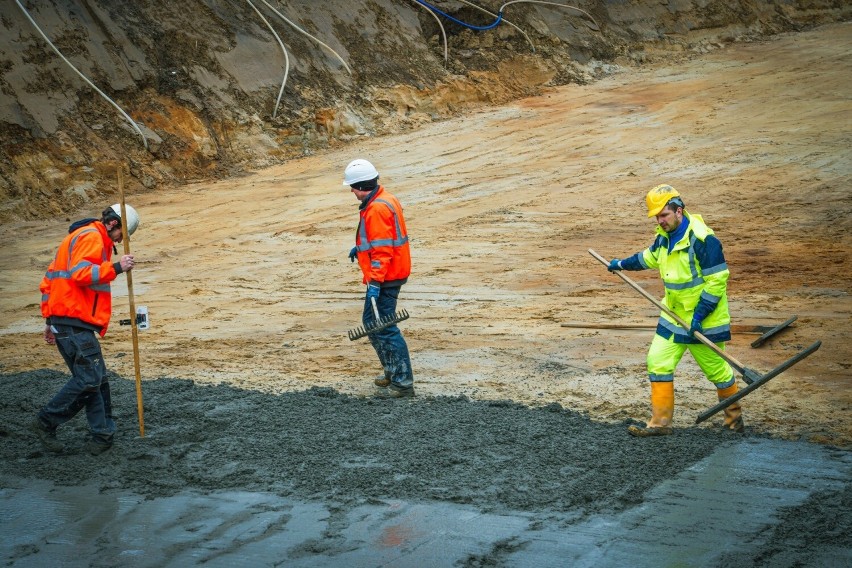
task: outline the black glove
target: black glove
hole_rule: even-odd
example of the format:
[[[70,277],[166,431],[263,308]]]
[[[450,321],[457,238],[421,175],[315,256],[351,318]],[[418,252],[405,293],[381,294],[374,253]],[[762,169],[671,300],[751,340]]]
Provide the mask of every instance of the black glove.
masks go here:
[[[351,262],[354,262],[357,256],[357,247],[353,247],[350,251],[348,256]]]

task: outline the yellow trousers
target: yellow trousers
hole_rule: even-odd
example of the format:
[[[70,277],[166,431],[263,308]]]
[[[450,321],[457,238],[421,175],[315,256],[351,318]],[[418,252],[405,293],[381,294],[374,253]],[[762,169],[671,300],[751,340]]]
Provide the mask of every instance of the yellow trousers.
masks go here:
[[[710,348],[703,344],[687,344],[675,343],[673,337],[666,339],[655,333],[647,355],[647,365],[650,381],[655,382],[669,382],[673,381],[675,369],[687,349],[688,349],[707,378],[719,389],[726,388],[737,382],[732,367]],[[724,342],[715,344],[722,350],[726,349]]]

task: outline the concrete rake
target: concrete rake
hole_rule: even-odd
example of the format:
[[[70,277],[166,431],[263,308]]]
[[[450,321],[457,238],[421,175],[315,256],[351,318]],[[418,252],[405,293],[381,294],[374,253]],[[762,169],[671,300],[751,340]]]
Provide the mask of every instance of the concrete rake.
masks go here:
[[[748,386],[730,397],[723,400],[698,416],[695,423],[700,423],[740,399],[752,392],[788,368],[802,360],[817,350],[821,345],[821,341],[817,341],[812,345],[764,375],[746,367],[731,355],[721,349],[701,333],[695,332],[694,337],[715,352],[741,374],[744,381]],[[647,299],[669,315],[683,328],[689,329],[689,325],[670,309],[659,301],[628,277],[620,271],[613,272]],[[588,249],[589,253],[606,267],[610,264],[592,249]]]
[[[404,309],[384,317],[380,317],[376,303],[375,298],[371,298],[374,317],[374,322],[363,325],[348,331],[349,340],[354,340],[362,338],[387,328],[409,318],[408,312]]]

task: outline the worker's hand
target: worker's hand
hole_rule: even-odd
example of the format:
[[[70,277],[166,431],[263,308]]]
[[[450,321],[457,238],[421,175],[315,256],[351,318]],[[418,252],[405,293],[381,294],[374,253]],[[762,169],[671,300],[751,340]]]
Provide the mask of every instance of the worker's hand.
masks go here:
[[[54,334],[51,329],[50,325],[46,325],[44,332],[44,339],[48,345],[55,345],[56,342]]]
[[[694,338],[694,333],[697,331],[703,335],[704,332],[701,323],[716,309],[716,304],[702,296],[693,311],[691,323],[689,332],[689,336]]]
[[[348,256],[351,262],[354,262],[357,256],[357,247],[353,247],[350,251]]]
[[[616,259],[612,259],[609,264],[610,265],[606,268],[611,272],[613,272],[622,270],[621,261],[622,260]]]
[[[366,296],[368,300],[372,298],[378,299],[379,297],[381,288],[378,284],[370,283],[367,288],[367,292]]]
[[[701,321],[696,318],[693,318],[690,326],[689,333],[690,337],[694,338],[695,331],[703,335],[704,331],[702,326]]]
[[[133,255],[123,255],[120,261],[120,265],[122,269],[122,272],[126,272],[130,271],[134,267],[135,263]]]

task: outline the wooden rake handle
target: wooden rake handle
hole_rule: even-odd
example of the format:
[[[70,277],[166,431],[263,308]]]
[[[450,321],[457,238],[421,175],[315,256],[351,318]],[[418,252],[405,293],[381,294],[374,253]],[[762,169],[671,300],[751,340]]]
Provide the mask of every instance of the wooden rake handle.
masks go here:
[[[691,327],[681,318],[669,308],[651,295],[627,276],[620,271],[613,272],[629,285],[664,312],[673,318],[679,325],[687,330]],[[732,365],[738,372],[745,375],[747,370],[745,366],[734,358],[721,349],[713,342],[699,332],[695,332],[694,337],[711,349],[722,358]],[[588,252],[605,266],[609,267],[609,262],[592,249],[588,249]]]
[[[370,298],[376,323],[377,325],[379,324],[381,320],[379,315],[379,311],[378,311],[375,297]]]

